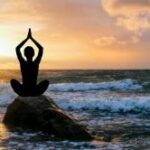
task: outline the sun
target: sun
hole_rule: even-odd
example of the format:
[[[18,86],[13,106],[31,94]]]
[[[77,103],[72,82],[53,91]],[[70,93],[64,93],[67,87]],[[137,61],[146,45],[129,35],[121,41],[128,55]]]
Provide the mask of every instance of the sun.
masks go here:
[[[5,39],[7,38],[0,37],[0,56],[11,56],[15,53],[13,52],[14,46],[12,45],[14,45],[13,41],[9,40],[11,39]]]
[[[6,56],[10,57],[14,56],[15,52],[15,47],[17,39],[17,36],[13,33],[15,32],[10,30],[10,29],[6,27],[0,26],[0,30],[1,28],[0,33],[0,57]]]

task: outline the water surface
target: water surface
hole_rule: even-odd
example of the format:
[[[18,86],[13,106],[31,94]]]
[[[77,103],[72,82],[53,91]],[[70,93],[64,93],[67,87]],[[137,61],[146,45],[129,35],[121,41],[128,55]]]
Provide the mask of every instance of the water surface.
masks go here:
[[[87,127],[90,133],[100,139],[101,141],[97,140],[89,142],[79,142],[54,140],[54,137],[51,137],[42,133],[14,132],[9,132],[2,123],[3,117],[6,111],[7,106],[13,101],[16,95],[12,90],[8,81],[12,78],[21,79],[18,71],[2,70],[4,71],[0,71],[0,118],[1,122],[0,126],[0,149],[23,149],[27,150],[62,149],[87,149],[116,150],[148,150],[150,146],[150,75],[150,71],[146,70],[133,70],[135,71],[127,70],[123,71],[123,70],[84,70],[46,70],[40,72],[39,81],[46,78],[50,81],[49,88],[45,94],[51,96],[60,107],[71,115],[78,119],[80,123]]]

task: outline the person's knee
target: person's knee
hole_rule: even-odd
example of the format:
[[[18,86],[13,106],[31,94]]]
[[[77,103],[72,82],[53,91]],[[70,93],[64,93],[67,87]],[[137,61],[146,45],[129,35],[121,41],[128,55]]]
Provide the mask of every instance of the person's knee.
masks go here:
[[[13,78],[10,82],[12,86],[13,85],[20,84],[19,81],[18,81],[14,79]]]
[[[18,81],[14,79],[13,78],[10,82],[11,85],[13,89],[18,89],[22,87],[22,86],[19,81]]]
[[[44,83],[46,89],[47,89],[49,85],[49,81],[47,80],[45,80]]]
[[[39,94],[41,94],[46,91],[49,85],[49,81],[47,80],[43,80],[45,81],[40,82],[37,87],[37,90]]]
[[[49,85],[49,81],[47,80],[43,80],[45,81],[42,81],[38,84],[44,86],[48,86]]]
[[[16,82],[16,81],[17,80],[13,79],[9,82],[13,83]]]
[[[49,84],[49,81],[48,80],[44,80],[43,83],[48,84]]]

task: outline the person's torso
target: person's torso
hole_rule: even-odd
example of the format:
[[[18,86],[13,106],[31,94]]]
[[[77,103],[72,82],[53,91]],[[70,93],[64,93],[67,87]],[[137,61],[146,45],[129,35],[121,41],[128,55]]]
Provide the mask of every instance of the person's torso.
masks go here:
[[[21,65],[20,63],[22,75],[23,80],[23,84],[26,85],[36,85],[37,79],[38,74],[39,64],[38,64],[34,62],[25,62],[27,61],[23,62]]]

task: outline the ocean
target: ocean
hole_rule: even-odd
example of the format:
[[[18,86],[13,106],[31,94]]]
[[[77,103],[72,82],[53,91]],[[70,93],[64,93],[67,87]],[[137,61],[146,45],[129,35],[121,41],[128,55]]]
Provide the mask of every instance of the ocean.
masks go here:
[[[87,127],[90,133],[100,139],[88,142],[84,141],[80,142],[70,141],[53,140],[51,137],[40,132],[39,133],[17,132],[9,132],[1,122],[6,111],[7,106],[12,102],[17,95],[12,90],[9,83],[10,79],[14,78],[20,80],[21,80],[20,72],[15,70],[1,70],[0,73],[0,141],[0,150],[72,150],[76,149],[87,150],[93,149],[100,150],[150,150],[150,70],[44,70],[39,72],[39,81],[47,78],[50,82],[49,89],[44,93],[50,96],[57,103],[59,107],[66,111],[79,121],[79,123]]]

